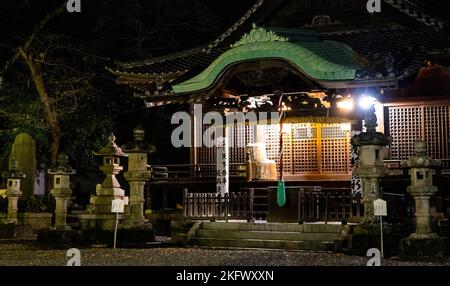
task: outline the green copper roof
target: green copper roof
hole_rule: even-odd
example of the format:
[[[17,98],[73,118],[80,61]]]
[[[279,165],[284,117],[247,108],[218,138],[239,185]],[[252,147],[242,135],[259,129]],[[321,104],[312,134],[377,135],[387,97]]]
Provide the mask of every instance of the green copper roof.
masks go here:
[[[174,93],[189,93],[207,89],[211,87],[224,71],[231,66],[244,62],[267,59],[280,59],[288,61],[296,67],[303,73],[313,79],[320,81],[330,81],[353,80],[355,76],[357,65],[351,48],[345,44],[333,41],[299,42],[275,41],[264,41],[260,42],[252,42],[236,46],[225,52],[221,55],[202,72],[196,76],[186,81],[172,86]]]

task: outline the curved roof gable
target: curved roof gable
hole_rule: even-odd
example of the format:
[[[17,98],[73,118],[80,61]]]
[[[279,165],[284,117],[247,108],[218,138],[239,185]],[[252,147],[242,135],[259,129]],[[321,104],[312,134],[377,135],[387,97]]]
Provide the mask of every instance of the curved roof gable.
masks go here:
[[[188,80],[172,86],[173,93],[189,93],[209,89],[228,68],[243,62],[270,59],[281,59],[289,62],[301,72],[311,79],[319,81],[333,81],[354,80],[356,73],[357,65],[353,50],[348,46],[342,43],[327,40],[323,41],[307,41],[289,42],[288,38],[280,36],[271,31],[268,31],[262,28],[254,26],[253,30],[243,36],[241,40],[232,45],[232,48],[222,54],[215,60],[204,70],[199,74]]]

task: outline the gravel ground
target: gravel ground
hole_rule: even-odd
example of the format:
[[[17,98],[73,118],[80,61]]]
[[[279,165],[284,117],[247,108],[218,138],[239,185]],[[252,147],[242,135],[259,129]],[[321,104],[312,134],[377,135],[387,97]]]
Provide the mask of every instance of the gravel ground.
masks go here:
[[[365,266],[368,258],[328,252],[309,252],[265,250],[226,250],[195,248],[164,248],[130,249],[89,248],[81,249],[81,265],[88,266],[119,266],[123,265],[132,266]],[[67,264],[66,250],[45,250],[31,244],[0,244],[0,266],[63,266]],[[441,265],[450,266],[450,258],[437,262],[415,262],[401,261],[394,259],[385,259],[381,265],[394,266],[436,266]]]

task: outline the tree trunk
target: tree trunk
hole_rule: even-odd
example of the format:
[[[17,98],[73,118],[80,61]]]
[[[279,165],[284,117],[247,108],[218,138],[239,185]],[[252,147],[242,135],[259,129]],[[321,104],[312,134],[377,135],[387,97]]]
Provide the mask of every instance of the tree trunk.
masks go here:
[[[46,118],[49,125],[52,139],[51,146],[51,155],[50,160],[52,165],[56,164],[57,157],[59,150],[59,146],[61,134],[61,130],[59,124],[56,114],[56,112],[52,110],[49,97],[41,74],[37,65],[33,60],[32,56],[26,53],[22,47],[19,47],[18,51],[25,61],[30,71],[32,79],[39,96],[40,100],[43,105]]]

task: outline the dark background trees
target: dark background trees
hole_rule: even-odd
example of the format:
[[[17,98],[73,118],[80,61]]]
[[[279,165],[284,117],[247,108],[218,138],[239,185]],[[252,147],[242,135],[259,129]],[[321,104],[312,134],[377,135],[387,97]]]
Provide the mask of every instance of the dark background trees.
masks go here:
[[[10,145],[16,134],[26,131],[36,139],[38,147],[38,161],[48,165],[55,162],[57,152],[63,150],[67,152],[73,165],[81,171],[95,169],[97,165],[91,152],[103,145],[109,132],[113,131],[117,134],[119,144],[131,139],[133,124],[143,124],[147,128],[149,141],[156,145],[159,151],[152,159],[156,161],[173,162],[180,158],[180,153],[169,151],[170,129],[170,117],[173,107],[162,109],[145,109],[142,100],[133,98],[131,91],[114,83],[114,78],[105,70],[105,66],[112,65],[115,60],[124,61],[141,60],[190,48],[207,43],[226,29],[251,6],[253,1],[223,0],[133,0],[127,1],[111,0],[82,0],[82,13],[69,13],[62,8],[66,1],[12,0],[1,0],[0,5],[0,113],[8,123],[0,135],[1,157],[6,158]]]

